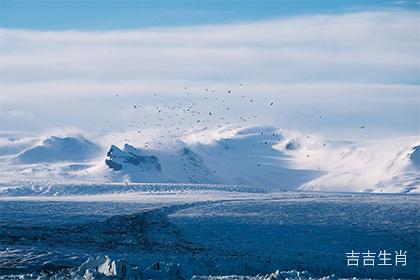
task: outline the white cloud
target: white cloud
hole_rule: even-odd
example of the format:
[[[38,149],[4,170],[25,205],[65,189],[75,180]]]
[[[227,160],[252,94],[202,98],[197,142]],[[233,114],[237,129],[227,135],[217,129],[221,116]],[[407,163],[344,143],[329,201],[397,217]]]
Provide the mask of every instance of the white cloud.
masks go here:
[[[419,13],[397,11],[373,12],[298,17],[264,22],[208,26],[153,28],[133,30],[107,31],[39,31],[0,29],[0,102],[16,105],[34,116],[34,121],[48,123],[54,117],[69,125],[85,124],[91,121],[93,128],[103,113],[94,115],[98,107],[98,97],[109,98],[118,93],[129,96],[135,101],[155,92],[166,95],[185,96],[184,84],[192,92],[201,92],[206,87],[215,89],[217,94],[224,94],[227,88],[235,88],[233,94],[243,94],[272,98],[276,96],[281,99],[281,110],[287,114],[290,107],[310,104],[324,106],[327,99],[335,107],[354,113],[372,108],[376,112],[380,110],[389,115],[398,115],[404,108],[414,114],[406,105],[418,101],[419,92],[420,56]],[[267,115],[266,121],[290,121],[284,116],[259,109],[259,113]],[[124,119],[125,115],[119,117],[108,101],[106,109],[116,118],[120,117]],[[79,123],[66,123],[58,114],[76,119]],[[396,100],[398,112],[392,112],[390,98]],[[12,129],[25,127],[26,123],[17,123],[6,127]],[[49,107],[49,113],[42,110],[42,106]],[[402,118],[394,123],[406,123]],[[243,83],[244,87],[239,90],[238,83]],[[347,104],[342,104],[341,100],[348,100]],[[27,108],[36,104],[37,108]]]
[[[141,83],[145,81],[187,80],[261,81],[292,82],[335,81],[381,83],[418,81],[420,66],[418,51],[420,44],[418,12],[378,12],[323,16],[312,16],[257,23],[183,28],[164,28],[95,32],[68,31],[48,32],[3,29],[0,33],[2,54],[0,64],[2,84],[8,87],[17,87],[23,83],[32,85],[58,81],[82,85],[86,83],[119,82]]]

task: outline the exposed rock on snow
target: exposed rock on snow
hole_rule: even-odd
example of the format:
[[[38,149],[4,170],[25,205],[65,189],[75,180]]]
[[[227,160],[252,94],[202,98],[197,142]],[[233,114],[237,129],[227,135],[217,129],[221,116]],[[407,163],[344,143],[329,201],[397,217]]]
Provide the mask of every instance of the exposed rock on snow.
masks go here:
[[[299,142],[295,139],[292,139],[286,143],[285,148],[288,150],[295,150],[299,148],[300,146]]]
[[[415,166],[420,167],[420,145],[417,145],[412,148],[409,154],[409,158],[413,164]]]
[[[116,171],[122,170],[124,166],[137,166],[140,172],[152,171],[159,172],[161,171],[161,166],[158,160],[155,156],[151,156],[141,155],[141,150],[135,148],[129,144],[125,144],[123,150],[120,149],[113,144],[107,154],[108,158],[105,162],[110,168]]]
[[[21,163],[50,163],[64,161],[84,161],[98,156],[101,151],[100,147],[85,138],[81,136],[75,137],[60,137],[52,136],[44,140],[43,140],[41,144],[25,150],[18,155],[17,154],[16,160]]]

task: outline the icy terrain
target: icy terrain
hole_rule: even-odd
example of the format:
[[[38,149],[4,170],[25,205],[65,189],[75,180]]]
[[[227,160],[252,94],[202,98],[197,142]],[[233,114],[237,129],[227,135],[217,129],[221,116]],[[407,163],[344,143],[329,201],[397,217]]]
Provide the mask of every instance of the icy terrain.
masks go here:
[[[41,144],[25,150],[16,156],[17,162],[24,163],[37,163],[48,162],[71,161],[83,161],[96,157],[100,152],[100,148],[90,141],[81,136],[75,137],[59,137],[53,136],[43,140]]]
[[[146,132],[142,132],[139,137],[143,137],[141,143],[112,144],[106,136],[96,136],[98,144],[79,135],[63,137],[51,136],[41,141],[31,138],[19,137],[3,139],[0,143],[0,167],[1,183],[22,185],[79,182],[104,183],[175,183],[216,184],[250,186],[268,189],[272,191],[289,190],[347,191],[360,192],[419,193],[420,174],[419,137],[394,138],[356,142],[327,140],[320,135],[309,135],[268,126],[242,126],[232,125],[214,130],[204,129],[186,133],[180,137],[158,140]]]
[[[270,279],[304,279],[328,276],[342,278],[360,277],[385,279],[398,278],[412,279],[420,275],[417,264],[420,260],[419,251],[419,195],[408,195],[289,192],[266,192],[260,189],[246,189],[233,186],[193,185],[124,185],[81,186],[73,185],[51,186],[44,188],[34,186],[32,193],[18,187],[15,193],[7,188],[2,188],[0,206],[1,219],[0,246],[1,275],[11,276],[18,274],[27,279],[35,279],[39,276],[64,277],[78,275],[84,279],[101,279],[106,277],[124,279],[123,275],[139,275],[147,278],[148,273],[154,273],[153,279],[258,279]],[[407,266],[373,267],[346,267],[346,253],[352,250],[361,251],[402,250],[407,251]],[[208,275],[233,275],[254,276],[249,278],[237,276],[213,277]],[[86,189],[92,189],[90,196],[86,194]]]

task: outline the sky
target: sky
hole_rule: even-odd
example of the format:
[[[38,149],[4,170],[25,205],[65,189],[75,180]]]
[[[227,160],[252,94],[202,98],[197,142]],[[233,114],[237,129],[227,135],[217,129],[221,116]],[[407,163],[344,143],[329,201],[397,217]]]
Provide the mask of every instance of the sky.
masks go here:
[[[1,28],[11,28],[45,30],[63,30],[67,29],[88,30],[100,30],[138,28],[157,26],[184,26],[210,24],[222,24],[255,21],[261,21],[287,17],[318,14],[332,14],[367,11],[398,9],[418,10],[420,1],[399,1],[331,0],[322,1],[304,0],[266,0],[262,1],[252,0],[239,1],[235,0],[168,0],[140,1],[90,0],[86,1],[80,0],[48,0],[1,0],[0,4],[1,10]]]
[[[124,131],[134,129],[172,127],[176,124],[193,129],[236,123],[270,124],[282,128],[322,134],[341,139],[376,138],[420,135],[420,125],[420,22],[419,1],[60,1],[15,1],[1,0],[0,5],[0,131],[22,131],[30,134],[47,133],[54,131],[79,130],[86,134]],[[185,115],[182,110],[191,105],[202,115]],[[367,126],[362,132],[359,126]]]

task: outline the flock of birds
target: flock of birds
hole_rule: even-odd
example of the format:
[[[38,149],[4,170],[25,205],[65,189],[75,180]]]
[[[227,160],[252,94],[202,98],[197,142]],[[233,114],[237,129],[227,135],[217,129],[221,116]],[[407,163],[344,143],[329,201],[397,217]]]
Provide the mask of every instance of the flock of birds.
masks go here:
[[[240,100],[234,97],[232,88],[225,90],[224,94],[217,94],[217,90],[206,87],[198,93],[193,94],[189,87],[184,86],[185,96],[162,96],[161,101],[154,100],[155,105],[151,106],[142,102],[121,107],[122,110],[126,111],[131,108],[134,114],[128,113],[134,120],[128,122],[126,131],[131,131],[141,135],[146,130],[153,128],[159,128],[160,136],[153,136],[143,144],[147,148],[153,148],[152,143],[161,146],[169,142],[173,142],[181,136],[191,131],[204,131],[211,127],[216,128],[220,128],[234,124],[238,126],[227,130],[240,129],[242,125],[246,125],[258,121],[259,116],[255,113],[251,113],[249,105],[260,106],[260,111],[271,110],[275,110],[274,101],[272,100],[260,102],[257,97],[248,97],[244,94],[240,95]],[[319,110],[314,113],[320,119],[324,117]],[[111,130],[113,129],[112,125],[109,121],[105,121]],[[130,142],[131,138],[125,137],[123,142]],[[234,98],[234,106],[230,105],[229,100]],[[295,116],[302,115],[299,111],[294,111]],[[365,129],[366,125],[361,125],[359,129]],[[153,97],[158,98],[158,94],[154,92]],[[131,134],[133,138],[137,140],[138,136]],[[114,140],[119,141],[117,133]],[[115,97],[122,97],[118,92]],[[264,103],[268,107],[263,109]],[[244,86],[240,82],[239,87]],[[231,109],[235,106],[235,110]],[[124,128],[120,128],[122,132]]]
[[[231,106],[227,100],[233,96],[232,89],[226,90],[226,94],[223,96],[218,95],[215,89],[204,88],[203,94],[194,95],[188,87],[184,85],[185,96],[162,96],[162,100],[156,101],[154,106],[141,102],[120,108],[125,111],[130,108],[137,114],[131,114],[133,119],[137,119],[128,122],[128,130],[141,134],[147,129],[160,128],[160,135],[151,137],[145,144],[146,149],[152,143],[159,145],[165,145],[168,141],[171,142],[190,131],[204,131],[211,127],[216,127],[220,128],[234,124],[238,121],[243,124],[249,123],[258,118],[257,114],[243,114],[236,120]],[[106,120],[106,123],[112,131],[113,128],[110,122]],[[267,106],[273,106],[275,101],[270,101]],[[250,97],[249,103],[254,103],[255,99]],[[130,138],[123,138],[124,142],[130,142]],[[246,95],[241,95],[241,99],[246,100]],[[158,94],[154,92],[153,97],[158,98]],[[116,97],[122,97],[117,92]],[[137,136],[132,135],[135,139]]]
[[[159,128],[159,134],[151,137],[144,143],[144,147],[151,152],[156,149],[161,149],[165,147],[170,143],[174,143],[183,135],[191,131],[205,131],[210,127],[223,127],[228,126],[227,130],[236,130],[254,121],[258,121],[258,115],[251,112],[245,104],[256,106],[266,104],[262,111],[267,110],[275,110],[275,100],[261,101],[261,98],[252,97],[248,97],[244,94],[239,95],[242,102],[238,102],[238,98],[233,93],[233,89],[227,89],[221,94],[217,94],[217,90],[206,87],[199,92],[194,94],[187,86],[184,86],[184,96],[162,96],[162,100],[154,100],[156,105],[145,104],[143,101],[120,108],[123,110],[131,109],[134,113],[139,113],[132,116],[135,120],[128,122],[128,130],[139,135],[131,135],[135,139],[145,131],[151,128]],[[229,100],[234,98],[235,106],[239,105],[244,110],[233,112]],[[319,110],[314,113],[320,119],[325,118]],[[129,137],[122,139],[128,143],[133,142]],[[118,134],[114,135],[116,141],[120,140]],[[295,111],[294,115],[301,115],[300,111]],[[159,98],[158,94],[154,93],[153,98]],[[365,129],[366,125],[361,125],[359,129]],[[307,159],[311,157],[311,154],[306,154]],[[261,166],[261,163],[256,163],[257,168]],[[269,144],[266,140],[260,144]],[[235,118],[236,113],[240,113],[240,116]],[[231,123],[236,125],[230,128]],[[121,97],[118,93],[114,96]],[[239,84],[240,88],[244,84]],[[326,147],[326,142],[322,147]]]

